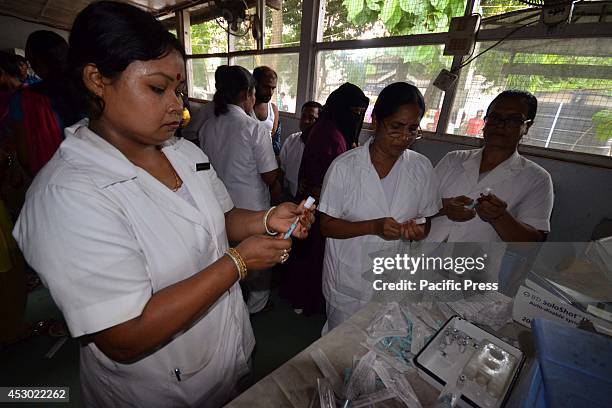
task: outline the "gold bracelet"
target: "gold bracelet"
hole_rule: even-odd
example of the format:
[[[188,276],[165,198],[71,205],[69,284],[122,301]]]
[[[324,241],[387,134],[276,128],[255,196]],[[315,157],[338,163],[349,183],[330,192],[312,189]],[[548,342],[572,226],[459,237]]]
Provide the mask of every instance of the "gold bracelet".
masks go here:
[[[238,270],[239,278],[240,280],[244,280],[246,278],[248,270],[243,258],[238,251],[234,248],[228,248],[226,253],[232,260],[235,264]]]
[[[278,232],[276,232],[269,230],[268,225],[268,220],[269,216],[274,209],[277,207],[275,206],[273,206],[267,210],[264,216],[263,221],[264,226],[265,230],[268,235],[274,236],[278,234]]]
[[[240,265],[236,258],[230,254],[226,252],[225,254],[231,259],[235,266],[238,273],[238,280],[241,280],[240,269]]]

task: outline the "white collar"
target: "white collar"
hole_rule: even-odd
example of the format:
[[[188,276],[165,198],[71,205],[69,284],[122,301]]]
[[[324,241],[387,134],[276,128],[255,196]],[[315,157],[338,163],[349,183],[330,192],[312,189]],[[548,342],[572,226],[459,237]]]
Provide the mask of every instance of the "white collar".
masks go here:
[[[119,150],[94,132],[88,126],[90,120],[84,119],[65,129],[66,140],[60,146],[60,155],[65,161],[86,171],[92,178],[99,188],[104,188],[113,184],[137,178],[138,173],[135,165],[128,160]],[[173,137],[163,143],[162,150],[169,149],[178,150],[183,140]]]

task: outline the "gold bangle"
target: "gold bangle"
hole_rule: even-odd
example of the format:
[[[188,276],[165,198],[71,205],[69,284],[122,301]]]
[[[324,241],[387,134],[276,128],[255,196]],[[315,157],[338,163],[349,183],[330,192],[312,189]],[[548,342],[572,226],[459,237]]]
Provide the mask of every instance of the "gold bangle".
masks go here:
[[[274,236],[278,234],[278,232],[271,231],[268,227],[268,220],[269,216],[271,213],[276,207],[277,206],[273,206],[267,210],[264,216],[263,221],[264,226],[265,230],[268,235]]]
[[[240,265],[236,258],[230,254],[226,252],[226,255],[231,259],[235,266],[238,273],[238,280],[241,280],[240,267]]]
[[[243,258],[238,251],[234,248],[228,248],[226,253],[232,260],[235,264],[238,270],[239,278],[240,280],[244,280],[247,275],[248,270]]]

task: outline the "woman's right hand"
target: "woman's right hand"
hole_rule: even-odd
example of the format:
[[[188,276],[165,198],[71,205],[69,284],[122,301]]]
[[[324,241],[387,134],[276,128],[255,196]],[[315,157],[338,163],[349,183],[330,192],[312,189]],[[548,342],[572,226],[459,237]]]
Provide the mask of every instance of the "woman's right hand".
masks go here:
[[[400,239],[401,235],[401,224],[394,219],[395,218],[387,217],[385,218],[381,218],[374,220],[374,224],[375,234],[382,238],[386,240],[395,240]]]
[[[246,264],[248,270],[262,270],[267,269],[282,261],[281,257],[287,252],[290,251],[292,242],[291,239],[282,239],[283,233],[273,237],[262,235],[251,236],[240,243],[236,248]]]
[[[464,222],[470,220],[476,216],[476,211],[473,209],[467,208],[464,206],[473,204],[473,199],[463,195],[451,198],[442,198],[444,213],[450,220],[457,222]]]

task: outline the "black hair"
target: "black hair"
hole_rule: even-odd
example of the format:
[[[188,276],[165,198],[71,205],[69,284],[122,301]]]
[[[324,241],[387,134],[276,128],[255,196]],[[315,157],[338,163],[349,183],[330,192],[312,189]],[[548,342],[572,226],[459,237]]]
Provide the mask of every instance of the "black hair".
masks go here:
[[[20,75],[19,62],[16,55],[12,54],[2,51],[0,51],[0,69],[2,73],[16,78],[19,78]]]
[[[25,50],[27,58],[33,63],[43,62],[48,71],[47,76],[55,77],[64,71],[66,66],[68,51],[68,44],[65,39],[55,32],[47,30],[40,30],[34,32],[28,36]],[[36,66],[33,66],[34,70],[36,71]],[[39,72],[35,73],[40,76]]]
[[[224,74],[229,67],[229,65],[221,65],[216,68],[215,73],[215,89],[218,89],[219,85],[223,80],[225,74]]]
[[[496,96],[493,100],[489,105],[486,111],[486,115],[488,115],[491,108],[495,103],[504,98],[508,98],[513,97],[521,98],[526,103],[528,110],[527,115],[527,119],[531,120],[535,119],[537,111],[537,104],[538,106],[537,98],[531,93],[527,91],[517,90],[505,90]]]
[[[315,108],[319,110],[319,113],[323,108],[323,106],[319,103],[315,101],[307,101],[309,102],[305,102],[302,106],[301,111],[303,111],[307,108]]]
[[[61,120],[66,126],[70,126],[82,117],[79,110],[74,108],[75,104],[68,96],[70,86],[66,86],[67,61],[68,51],[68,44],[64,38],[55,32],[46,30],[39,30],[30,34],[26,42],[26,56],[33,68],[35,73],[42,77],[42,81],[28,86],[28,90],[48,97],[53,102],[54,108]],[[35,70],[40,69],[41,62],[45,66],[46,70],[42,76]]]
[[[115,79],[134,61],[147,61],[161,59],[173,51],[177,51],[185,60],[185,51],[176,37],[172,34],[151,14],[132,5],[111,1],[102,1],[91,4],[81,11],[75,20],[69,38],[69,61],[70,75],[82,102],[86,105],[91,117],[99,117],[105,109],[103,100],[88,89],[82,79],[83,70],[86,65],[93,63],[104,77]]]
[[[219,76],[218,81],[216,77],[216,89],[213,99],[215,105],[214,110],[215,116],[219,116],[228,112],[228,105],[232,103],[235,104],[239,102],[240,95],[243,91],[252,92],[256,84],[254,77],[250,72],[241,66],[230,66],[218,72]]]
[[[381,91],[373,108],[373,114],[377,121],[382,121],[396,112],[400,106],[416,104],[419,109],[419,120],[423,117],[426,108],[424,98],[419,89],[415,86],[405,82],[396,82],[387,86]]]
[[[275,78],[277,78],[277,73],[271,68],[267,66],[258,66],[260,67],[256,67],[253,71],[253,76],[256,82],[260,82],[263,78],[270,74]]]
[[[15,56],[17,60],[18,63],[22,63],[27,65],[27,60],[24,56],[17,54],[15,54]]]

